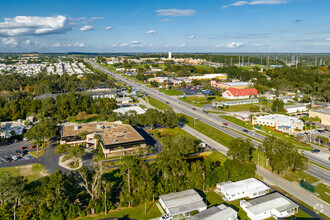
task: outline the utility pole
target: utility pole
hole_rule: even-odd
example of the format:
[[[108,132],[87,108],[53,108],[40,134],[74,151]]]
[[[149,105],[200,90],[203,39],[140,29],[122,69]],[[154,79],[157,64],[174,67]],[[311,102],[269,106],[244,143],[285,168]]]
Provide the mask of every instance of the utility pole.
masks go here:
[[[244,56],[242,56],[242,66],[244,66]]]
[[[239,57],[239,67],[240,65],[240,55]]]
[[[128,192],[130,195],[130,168],[128,168]],[[131,201],[129,201],[129,206],[130,208]]]

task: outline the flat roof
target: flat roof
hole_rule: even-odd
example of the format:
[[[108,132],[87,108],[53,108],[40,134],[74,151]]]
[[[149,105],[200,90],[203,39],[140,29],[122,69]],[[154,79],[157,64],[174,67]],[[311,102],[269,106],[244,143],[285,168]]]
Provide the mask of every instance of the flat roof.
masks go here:
[[[166,207],[169,211],[170,214],[175,215],[183,213],[186,213],[194,210],[198,210],[203,208],[207,208],[207,205],[203,202],[203,198],[193,189],[189,189],[184,191],[172,193],[164,195],[161,195],[160,198],[163,202]]]
[[[223,204],[222,204],[218,206],[214,206],[207,209],[187,219],[188,220],[200,220],[198,219],[205,220],[226,220],[235,215],[237,215],[237,211],[234,210],[234,209]]]
[[[310,111],[312,111],[324,114],[330,115],[330,107],[323,109],[310,109]]]
[[[111,122],[90,122],[92,123],[87,123],[75,125],[62,126],[61,137],[69,137],[78,136],[80,132],[88,131],[90,133],[94,133],[100,135],[105,146],[106,145],[116,145],[131,142],[144,141],[144,138],[130,125]]]
[[[302,123],[303,121],[297,118],[283,115],[278,114],[274,114],[272,115],[268,115],[260,116],[256,117],[256,120],[260,119],[269,120],[277,120],[278,122],[285,123]]]
[[[129,112],[130,111],[136,111],[137,114],[144,114],[146,111],[140,107],[138,106],[130,106],[128,107],[123,107],[113,110],[114,112],[124,114]]]
[[[255,215],[274,209],[275,209],[280,212],[281,212],[295,208],[299,208],[299,205],[277,192],[266,195],[245,202],[246,208],[250,211]]]
[[[250,179],[245,179],[240,181],[227,183],[220,184],[224,192],[229,195],[234,195],[239,193],[248,191],[252,192],[259,191],[269,190],[270,188],[262,182],[254,178],[248,178]]]

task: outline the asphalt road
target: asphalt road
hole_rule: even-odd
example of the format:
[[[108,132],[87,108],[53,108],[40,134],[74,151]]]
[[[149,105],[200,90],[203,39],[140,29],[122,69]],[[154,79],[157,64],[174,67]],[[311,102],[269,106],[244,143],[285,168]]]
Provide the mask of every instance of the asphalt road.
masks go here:
[[[330,169],[330,162],[318,157],[317,154],[319,153],[314,153],[306,151],[304,151],[304,155],[311,161],[322,166],[328,168],[326,169]]]
[[[330,172],[316,165],[312,164],[311,164],[307,170],[306,172],[311,175],[329,184],[330,186]]]

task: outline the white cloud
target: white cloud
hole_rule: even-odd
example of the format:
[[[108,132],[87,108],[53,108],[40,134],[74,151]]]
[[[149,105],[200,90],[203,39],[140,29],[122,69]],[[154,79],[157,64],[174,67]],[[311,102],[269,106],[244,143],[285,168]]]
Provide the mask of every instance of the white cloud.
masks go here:
[[[129,47],[127,46],[132,47],[151,47],[154,45],[150,43],[151,44],[142,43],[138,41],[132,41],[129,43],[123,43],[119,44],[119,46],[124,47]],[[116,46],[115,43],[114,45]]]
[[[127,43],[121,43],[120,46],[123,47],[130,45]]]
[[[244,43],[240,42],[232,42],[228,44],[224,47],[229,48],[238,48],[244,46]]]
[[[71,44],[71,43],[64,45],[63,45],[59,42],[54,44],[51,46],[56,47],[85,47],[85,44],[83,43],[77,43]]]
[[[139,42],[137,41],[132,41],[129,43],[134,44],[139,44]]]
[[[326,38],[326,41],[330,41],[330,38]]]
[[[13,18],[4,18],[4,22],[0,22],[0,36],[9,36],[32,35],[38,35],[55,34],[64,33],[71,29],[73,23],[67,17],[60,15],[56,16],[50,17],[26,16],[17,16]]]
[[[181,9],[183,10],[177,9],[160,9],[155,11],[159,14],[156,15],[165,16],[190,16],[195,14],[196,12],[195,10],[191,9]]]
[[[14,47],[18,45],[18,43],[14,38],[10,37],[6,38],[3,38],[2,41],[2,45],[12,47]]]
[[[183,43],[178,46],[179,47],[185,47],[186,45],[186,43]]]
[[[172,20],[165,18],[163,19],[161,19],[160,22],[170,22]]]
[[[26,40],[25,43],[26,45],[30,45],[31,43],[31,41],[30,40]]]
[[[91,17],[89,20],[90,22],[96,20],[104,20],[104,17]]]
[[[288,0],[253,0],[249,2],[247,1],[238,1],[231,4],[222,6],[224,9],[229,7],[236,6],[253,5],[275,5],[288,3]]]
[[[215,45],[216,48],[223,47],[225,45],[223,44],[219,44]]]
[[[82,27],[81,26],[80,31],[94,31],[94,29],[92,25],[86,25]]]
[[[198,36],[194,35],[190,35],[189,37],[190,39],[194,39]]]
[[[158,34],[158,32],[154,30],[150,30],[145,33],[149,34]]]
[[[112,28],[113,27],[109,26],[105,28],[107,30],[111,30]]]

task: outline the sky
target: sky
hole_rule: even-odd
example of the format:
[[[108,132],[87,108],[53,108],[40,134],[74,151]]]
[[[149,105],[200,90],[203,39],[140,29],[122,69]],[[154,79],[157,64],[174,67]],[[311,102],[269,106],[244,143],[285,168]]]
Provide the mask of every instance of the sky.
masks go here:
[[[277,52],[330,53],[330,0],[165,0],[55,0],[0,0],[0,52],[145,52],[260,52]]]

